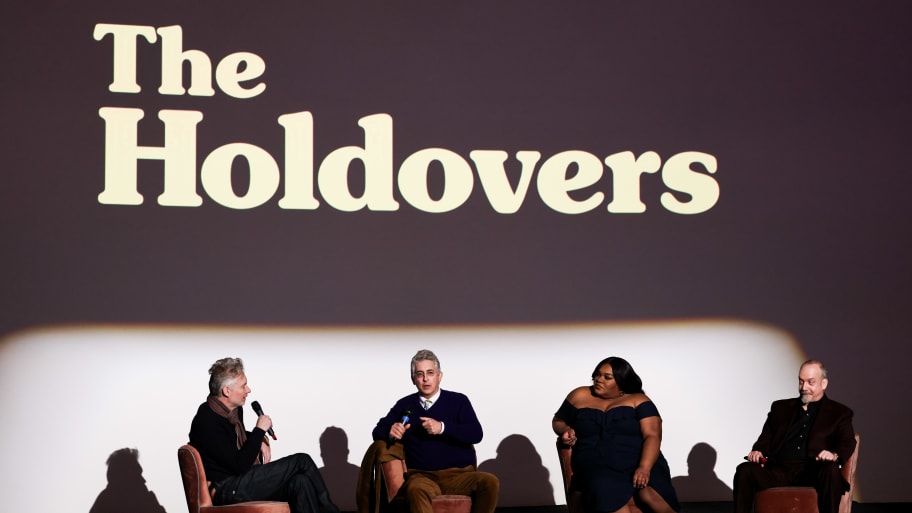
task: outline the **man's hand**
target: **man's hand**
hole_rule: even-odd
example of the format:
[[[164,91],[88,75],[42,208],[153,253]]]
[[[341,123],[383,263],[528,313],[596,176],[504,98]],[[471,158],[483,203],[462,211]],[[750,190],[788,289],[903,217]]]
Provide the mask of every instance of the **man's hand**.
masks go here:
[[[264,414],[265,415],[261,415],[257,418],[256,427],[261,429],[265,432],[272,427],[272,421],[269,416]]]
[[[392,440],[400,440],[404,435],[405,431],[410,428],[410,424],[404,424],[400,422],[395,422],[392,426],[390,430],[389,437]]]
[[[442,423],[432,418],[426,417],[419,417],[424,428],[429,434],[434,435],[440,434],[442,431]]]
[[[819,461],[838,461],[838,455],[835,453],[827,450],[823,450],[814,458]]]
[[[764,466],[767,460],[763,453],[759,451],[751,451],[746,457],[747,460],[754,463],[758,463],[762,466]]]

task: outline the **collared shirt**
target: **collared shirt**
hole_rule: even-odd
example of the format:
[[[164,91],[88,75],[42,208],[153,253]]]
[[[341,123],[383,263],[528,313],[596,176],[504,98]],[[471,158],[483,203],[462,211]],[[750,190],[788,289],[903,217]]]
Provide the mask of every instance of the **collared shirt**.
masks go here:
[[[426,409],[428,410],[436,403],[439,398],[441,394],[441,390],[439,388],[434,395],[429,398],[424,398],[419,393],[418,397],[419,403],[422,409]],[[441,426],[440,433],[436,433],[441,435],[445,429],[445,424],[441,421],[439,421]],[[429,405],[425,408],[426,401],[430,401]]]
[[[807,409],[799,406],[798,411],[792,423],[789,427],[785,440],[776,457],[778,461],[804,461],[808,459],[807,448],[808,439],[810,430],[816,418],[820,406],[819,402],[812,402],[807,404]]]
[[[429,408],[433,406],[440,397],[440,389],[438,389],[436,393],[431,397],[426,399],[419,394],[418,396],[419,404],[422,409],[425,409],[425,403],[427,399],[431,401]]]

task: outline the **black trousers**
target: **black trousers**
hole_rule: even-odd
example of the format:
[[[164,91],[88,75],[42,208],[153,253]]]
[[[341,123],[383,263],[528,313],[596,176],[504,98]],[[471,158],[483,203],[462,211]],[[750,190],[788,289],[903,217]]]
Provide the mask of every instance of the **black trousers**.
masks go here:
[[[216,505],[225,505],[248,501],[267,500],[284,501],[288,502],[292,513],[338,513],[338,509],[332,502],[325,484],[312,458],[308,454],[297,453],[263,465],[256,465],[242,475],[230,477],[215,485],[216,491],[212,501]]]
[[[847,484],[843,478],[838,464],[834,462],[810,461],[808,462],[792,462],[762,466],[756,463],[746,462],[738,465],[733,483],[734,505],[734,513],[751,513],[755,494],[760,491],[777,486],[810,486],[816,489],[818,500],[818,509],[820,513],[837,513],[842,495],[847,489]]]

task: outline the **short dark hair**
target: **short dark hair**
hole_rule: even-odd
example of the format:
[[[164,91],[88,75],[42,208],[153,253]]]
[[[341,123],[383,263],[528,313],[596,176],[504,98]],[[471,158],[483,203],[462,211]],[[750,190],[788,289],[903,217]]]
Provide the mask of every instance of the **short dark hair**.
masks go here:
[[[614,378],[620,390],[626,394],[635,393],[643,393],[642,385],[642,381],[629,363],[622,358],[613,356],[604,359],[598,363],[592,373],[592,379],[598,376],[600,367],[608,363],[611,366]]]

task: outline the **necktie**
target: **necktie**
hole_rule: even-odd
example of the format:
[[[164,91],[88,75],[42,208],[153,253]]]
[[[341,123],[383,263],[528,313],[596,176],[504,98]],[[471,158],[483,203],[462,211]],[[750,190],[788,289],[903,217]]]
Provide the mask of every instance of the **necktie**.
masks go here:
[[[424,402],[424,409],[427,410],[428,410],[432,402],[431,400],[426,399]]]

